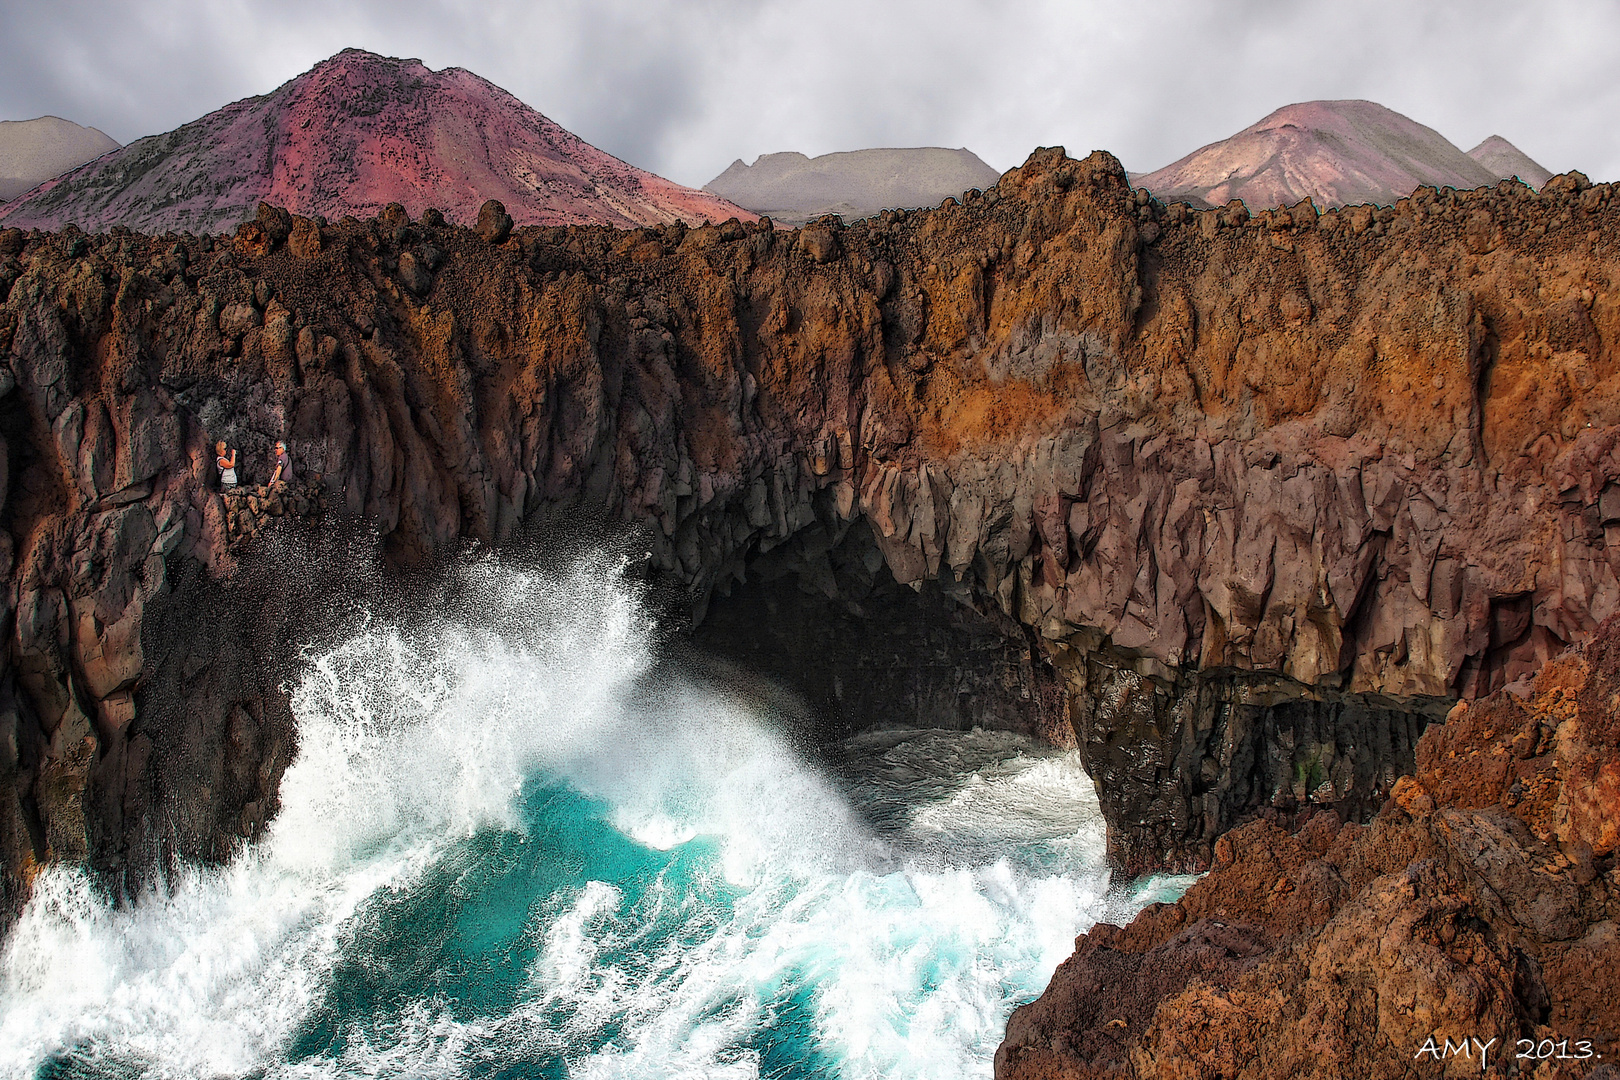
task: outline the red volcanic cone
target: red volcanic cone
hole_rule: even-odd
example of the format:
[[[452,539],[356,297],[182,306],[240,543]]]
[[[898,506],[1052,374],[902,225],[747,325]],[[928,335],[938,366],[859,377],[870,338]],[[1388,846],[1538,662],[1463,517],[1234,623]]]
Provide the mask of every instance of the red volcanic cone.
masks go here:
[[[484,200],[499,199],[518,224],[605,224],[623,227],[756,217],[727,201],[636,168],[588,144],[493,84],[461,68],[432,71],[419,61],[388,58],[347,49],[265,96],[240,100],[167,134],[142,139],[46,183],[0,209],[0,225],[54,229],[72,222],[92,232],[121,224],[140,231],[218,232],[251,215],[261,199],[311,217],[372,216],[390,202],[402,203],[413,216],[432,205],[456,222],[471,223]]]

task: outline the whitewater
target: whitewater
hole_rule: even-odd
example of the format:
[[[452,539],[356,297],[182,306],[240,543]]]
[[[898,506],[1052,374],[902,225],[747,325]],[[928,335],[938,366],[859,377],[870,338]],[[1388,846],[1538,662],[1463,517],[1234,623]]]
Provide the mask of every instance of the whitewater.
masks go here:
[[[0,1077],[39,1077],[940,1078],[987,1077],[1010,1010],[1038,995],[1081,931],[1177,893],[1186,880],[1167,878],[1110,888],[1102,818],[1078,757],[1002,732],[875,731],[842,745],[829,765],[788,738],[746,694],[661,661],[658,629],[641,592],[606,555],[549,573],[482,557],[457,569],[457,598],[425,629],[360,618],[338,643],[310,649],[290,690],[300,747],[281,784],[282,808],[261,839],[220,868],[189,868],[131,904],[111,905],[80,870],[49,868],[0,954]]]

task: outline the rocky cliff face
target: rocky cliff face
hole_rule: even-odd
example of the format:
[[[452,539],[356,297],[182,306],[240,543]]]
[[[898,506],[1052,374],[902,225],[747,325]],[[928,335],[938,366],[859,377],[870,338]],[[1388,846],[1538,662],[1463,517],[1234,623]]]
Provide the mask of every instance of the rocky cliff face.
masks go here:
[[[993,716],[1025,700],[1054,735],[1074,738],[1100,788],[1114,854],[1126,867],[1206,865],[1216,836],[1261,807],[1372,808],[1405,771],[1425,718],[1521,678],[1615,610],[1620,536],[1618,214],[1609,188],[1565,175],[1534,195],[1518,184],[1318,215],[1309,204],[1257,217],[1157,205],[1105,154],[1077,161],[1043,150],[970,204],[788,234],[755,225],[517,229],[493,206],[474,232],[389,208],[375,220],[329,226],[267,207],[232,240],[0,232],[5,596],[0,829],[10,904],[41,859],[81,856],[137,876],[167,854],[215,857],[274,812],[276,783],[296,740],[276,676],[311,589],[287,590],[287,565],[333,565],[282,547],[346,519],[370,523],[395,567],[425,563],[467,539],[503,544],[550,509],[576,505],[644,528],[650,573],[685,590],[711,649],[748,659],[729,605],[863,624],[877,603],[933,677],[893,681],[791,657],[777,666],[817,701],[854,700],[843,723],[875,723],[859,704],[965,692]],[[219,437],[242,449],[245,483],[263,483],[269,445],[285,438],[306,487],[218,495],[208,448]],[[948,610],[980,659],[949,662]],[[879,569],[924,606],[889,608]]]
[[[1377,817],[1365,828],[1324,811],[1292,835],[1272,820],[1247,824],[1219,840],[1215,869],[1176,903],[1152,906],[1125,929],[1101,924],[1082,937],[1042,998],[1016,1011],[996,1060],[997,1080],[1069,1077],[1344,1077],[1464,1076],[1611,1077],[1620,1042],[1620,868],[1620,620],[1611,620],[1595,640],[1548,663],[1522,697],[1505,691],[1458,707],[1419,741],[1416,776],[1403,778]]]

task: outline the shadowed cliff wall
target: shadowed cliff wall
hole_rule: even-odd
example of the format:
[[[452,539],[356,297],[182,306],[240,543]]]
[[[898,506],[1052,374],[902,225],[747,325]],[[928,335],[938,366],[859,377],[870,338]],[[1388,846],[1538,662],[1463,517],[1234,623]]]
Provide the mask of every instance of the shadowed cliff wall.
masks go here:
[[[1537,196],[1514,184],[1470,193],[1421,192],[1391,209],[1190,212],[1153,203],[1105,153],[1076,162],[1051,149],[964,205],[779,234],[768,226],[516,230],[492,210],[473,232],[391,211],[372,221],[322,224],[266,208],[232,240],[0,233],[0,430],[6,445],[0,566],[9,580],[0,700],[0,837],[11,900],[40,859],[83,856],[112,867],[144,821],[181,855],[217,855],[221,840],[171,825],[176,799],[250,835],[269,811],[292,737],[257,648],[238,663],[223,630],[197,653],[157,649],[149,616],[189,580],[237,590],[278,518],[359,515],[375,526],[396,564],[421,563],[467,539],[499,544],[546,508],[576,504],[644,527],[654,572],[689,589],[700,626],[716,593],[787,542],[860,520],[896,583],[960,599],[1061,676],[1056,698],[1103,793],[1114,853],[1126,866],[1203,864],[1214,836],[1262,802],[1368,806],[1410,760],[1413,725],[1450,695],[1476,696],[1519,677],[1616,608],[1620,518],[1616,214],[1609,187],[1558,177]],[[195,770],[166,773],[149,698],[156,687],[219,662],[215,692],[182,700],[185,751],[207,757]],[[269,444],[285,437],[308,487],[281,495],[213,492],[213,439],[241,447],[246,482],[263,481]],[[823,557],[806,546],[796,580],[814,581]],[[236,743],[255,746],[253,770],[232,757]]]

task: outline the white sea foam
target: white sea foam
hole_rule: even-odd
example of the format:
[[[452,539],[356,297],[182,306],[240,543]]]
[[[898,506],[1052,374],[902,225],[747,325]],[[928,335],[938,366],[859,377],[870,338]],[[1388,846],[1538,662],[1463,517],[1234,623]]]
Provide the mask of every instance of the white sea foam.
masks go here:
[[[194,870],[128,909],[110,909],[76,871],[49,870],[0,957],[0,1075],[25,1076],[63,1052],[152,1076],[462,1076],[481,1062],[560,1057],[573,1077],[757,1077],[787,1017],[844,1077],[954,1077],[985,1072],[1012,1005],[1035,996],[1090,921],[1145,902],[1107,893],[1101,819],[1078,761],[1001,733],[883,733],[853,741],[839,776],[818,770],[726,693],[653,676],[650,624],[634,593],[606,566],[588,563],[555,580],[485,560],[462,570],[467,615],[418,635],[375,624],[310,660],[292,696],[301,746],[282,783],[283,809],[260,844],[219,870]],[[367,906],[408,891],[477,834],[525,828],[522,792],[538,776],[553,776],[600,805],[615,830],[657,853],[710,844],[714,854],[637,883],[583,880],[525,916],[532,957],[512,1005],[475,1017],[429,987],[375,1024],[353,1023],[336,1051],[289,1061],[289,1046],[352,949]]]

